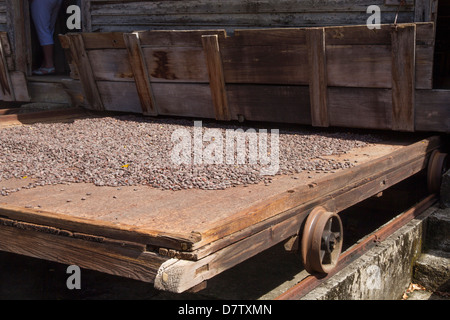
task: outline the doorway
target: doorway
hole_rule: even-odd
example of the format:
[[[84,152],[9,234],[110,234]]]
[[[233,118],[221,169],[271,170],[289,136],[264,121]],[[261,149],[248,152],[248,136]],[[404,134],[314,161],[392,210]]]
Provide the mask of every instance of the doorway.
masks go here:
[[[71,5],[78,5],[79,1],[75,0],[64,0],[61,6],[56,23],[55,27],[54,40],[54,61],[56,73],[55,76],[63,76],[68,77],[70,73],[70,69],[66,59],[64,51],[62,47],[58,38],[58,34],[65,34],[69,32],[76,32],[76,30],[69,30],[66,25],[66,22],[69,17],[69,14],[67,14],[67,8]],[[39,68],[43,57],[43,53],[37,35],[35,26],[31,17],[31,11],[30,13],[30,22],[29,20],[30,28],[30,32],[31,52],[32,50],[31,59],[32,59],[31,66],[32,70]]]

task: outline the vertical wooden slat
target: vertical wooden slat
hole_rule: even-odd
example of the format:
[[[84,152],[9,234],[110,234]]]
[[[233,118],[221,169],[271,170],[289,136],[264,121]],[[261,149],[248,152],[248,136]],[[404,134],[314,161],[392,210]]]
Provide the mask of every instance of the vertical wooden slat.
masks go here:
[[[89,58],[85,49],[84,42],[81,34],[69,34],[70,44],[70,50],[73,61],[77,67],[79,74],[80,79],[84,93],[90,107],[95,110],[104,110],[104,107],[96,82],[89,59]]]
[[[325,28],[312,28],[307,30],[307,44],[309,60],[309,81],[310,93],[311,107],[312,125],[319,127],[329,127],[329,120],[327,100],[327,77],[326,58],[325,35]]]
[[[139,39],[137,34],[131,33],[123,33],[124,41],[128,51],[129,57],[129,61],[133,72],[137,90],[141,104],[143,113],[145,115],[154,115],[154,116],[158,114],[153,95],[149,76],[148,71],[142,50],[141,48]]]
[[[415,3],[415,22],[426,22],[431,21],[430,18],[430,13],[431,5],[430,0],[416,0]]]
[[[31,53],[31,45],[28,40],[29,30],[25,23],[28,14],[25,9],[28,8],[28,1],[20,0],[10,0],[6,2],[8,32],[14,52],[16,70],[24,72],[25,74],[29,74],[31,70],[31,65],[29,60]]]
[[[70,77],[73,79],[79,79],[79,77],[77,67],[73,61],[73,60],[70,49],[70,40],[68,36],[59,34],[58,36],[61,46],[64,51],[65,57],[70,69]]]
[[[91,12],[91,1],[89,0],[84,0],[82,1],[81,2],[81,10],[82,18],[81,16],[82,22],[82,31],[86,33],[87,32],[92,32]]]
[[[392,47],[392,130],[414,132],[415,84],[415,68],[416,36],[416,25],[412,24],[402,25],[393,28],[391,33]]]
[[[218,35],[202,35],[202,41],[204,50],[208,69],[210,86],[216,118],[216,120],[222,120],[227,121],[231,120],[231,115],[228,106],[228,102],[225,81],[221,56],[218,38]]]
[[[15,101],[14,91],[13,88],[5,56],[3,46],[3,45],[0,41],[0,82],[1,96],[1,100],[8,101]]]

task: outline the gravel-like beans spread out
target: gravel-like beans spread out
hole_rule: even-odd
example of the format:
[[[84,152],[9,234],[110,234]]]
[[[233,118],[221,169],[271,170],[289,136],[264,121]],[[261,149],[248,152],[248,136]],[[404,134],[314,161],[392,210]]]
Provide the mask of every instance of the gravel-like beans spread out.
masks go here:
[[[175,130],[186,129],[191,135],[191,141],[194,141],[194,121],[186,119],[155,119],[129,115],[109,117],[81,119],[70,123],[41,123],[25,126],[10,127],[0,130],[0,181],[16,178],[32,181],[25,188],[54,184],[81,183],[92,183],[99,186],[129,186],[146,185],[167,190],[197,189],[223,189],[234,186],[261,183],[270,184],[274,176],[261,174],[261,168],[266,167],[259,162],[250,164],[247,156],[245,164],[231,163],[196,164],[192,163],[175,164],[171,156],[177,143],[172,137]],[[349,133],[319,133],[315,131],[281,129],[278,136],[279,156],[277,157],[279,165],[278,175],[288,175],[308,171],[332,172],[338,169],[351,167],[353,163],[320,158],[325,156],[343,154],[354,148],[362,147],[379,140],[373,135]],[[246,132],[250,127],[203,122],[200,131],[204,133],[211,128],[219,129],[224,142],[227,131],[241,129]],[[273,135],[268,127],[267,142],[267,155],[270,156]],[[9,189],[3,187],[0,193],[4,196],[21,189]],[[204,149],[216,139],[209,137],[203,144]],[[192,148],[191,153],[193,160],[195,148]],[[258,137],[261,131],[255,127]]]

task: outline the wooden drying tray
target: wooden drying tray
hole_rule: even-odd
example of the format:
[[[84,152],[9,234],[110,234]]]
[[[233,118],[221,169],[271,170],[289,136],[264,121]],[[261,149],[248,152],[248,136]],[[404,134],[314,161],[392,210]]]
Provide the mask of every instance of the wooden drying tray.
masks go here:
[[[299,233],[303,222],[313,208],[320,205],[333,212],[339,212],[378,193],[426,168],[431,151],[440,147],[441,141],[438,136],[418,141],[397,140],[374,144],[353,150],[346,155],[332,157],[349,159],[356,165],[352,168],[329,173],[306,172],[292,176],[277,176],[269,186],[257,185],[209,191],[204,190],[166,191],[143,186],[118,188],[98,187],[88,184],[53,185],[22,190],[0,198],[0,250],[68,264],[75,264],[81,267],[153,283],[156,288],[173,292],[183,292],[261,252]],[[29,184],[27,179],[2,181],[0,187],[17,187]]]

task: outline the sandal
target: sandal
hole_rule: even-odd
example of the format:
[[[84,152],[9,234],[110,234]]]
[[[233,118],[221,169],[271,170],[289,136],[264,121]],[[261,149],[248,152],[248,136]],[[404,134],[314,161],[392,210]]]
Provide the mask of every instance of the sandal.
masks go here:
[[[38,69],[33,71],[33,74],[36,75],[47,75],[54,74],[55,72],[55,67],[47,68],[41,67]]]

